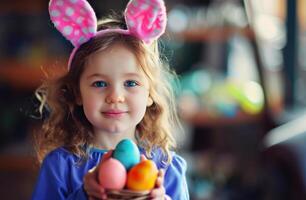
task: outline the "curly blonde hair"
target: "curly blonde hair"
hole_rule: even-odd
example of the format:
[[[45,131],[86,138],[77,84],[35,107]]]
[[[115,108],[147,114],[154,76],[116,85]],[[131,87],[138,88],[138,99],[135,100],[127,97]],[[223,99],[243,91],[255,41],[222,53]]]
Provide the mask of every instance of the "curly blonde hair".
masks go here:
[[[175,77],[175,73],[166,65],[162,62],[159,54],[158,43],[155,42],[151,45],[147,45],[142,41],[130,35],[124,35],[113,32],[92,39],[80,47],[77,51],[71,63],[71,67],[69,71],[61,77],[55,80],[48,80],[44,82],[42,86],[37,89],[36,94],[41,102],[40,111],[47,107],[50,111],[48,118],[44,121],[41,132],[36,135],[36,148],[38,159],[41,162],[48,152],[58,147],[63,146],[75,154],[85,158],[88,156],[88,150],[93,144],[93,134],[91,125],[84,115],[82,106],[79,106],[76,101],[80,95],[79,85],[79,81],[88,57],[98,51],[102,51],[107,49],[116,43],[120,43],[129,48],[135,55],[150,84],[149,94],[153,101],[152,105],[148,107],[142,120],[137,126],[135,136],[139,146],[145,149],[146,156],[151,157],[152,151],[156,148],[160,148],[165,156],[164,162],[168,163],[172,161],[170,150],[176,146],[173,135],[174,127],[180,125],[176,114],[176,110],[174,94],[171,85],[171,77]],[[99,22],[98,29],[115,28],[126,28],[124,23],[120,20],[108,18]]]

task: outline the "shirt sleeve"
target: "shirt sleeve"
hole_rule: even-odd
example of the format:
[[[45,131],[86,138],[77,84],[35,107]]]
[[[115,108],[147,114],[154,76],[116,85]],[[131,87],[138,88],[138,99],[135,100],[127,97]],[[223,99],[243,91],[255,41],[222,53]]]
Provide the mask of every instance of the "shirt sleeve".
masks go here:
[[[187,183],[186,178],[186,173],[187,165],[185,160],[181,157],[175,154],[174,153],[173,158],[173,159],[170,165],[167,167],[165,175],[165,181],[164,185],[166,190],[166,194],[169,196],[174,200],[189,200],[189,195]]]
[[[61,156],[57,153],[50,153],[45,159],[42,164],[34,192],[31,200],[70,200],[74,199],[83,200],[88,200],[82,185],[78,188],[74,188],[72,191],[69,188],[67,183],[68,175],[67,171],[68,171],[67,161]]]

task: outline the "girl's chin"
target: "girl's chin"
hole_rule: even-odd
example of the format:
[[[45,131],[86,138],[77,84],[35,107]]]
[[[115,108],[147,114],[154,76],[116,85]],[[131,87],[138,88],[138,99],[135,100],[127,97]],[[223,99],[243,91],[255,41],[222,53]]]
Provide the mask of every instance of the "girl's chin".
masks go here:
[[[123,134],[121,131],[117,130],[109,130],[108,133],[111,134],[118,135]]]
[[[98,128],[97,131],[98,132],[105,134],[105,133],[110,134],[117,134],[115,135],[123,134],[123,130],[122,128],[114,127],[100,127],[102,128]]]

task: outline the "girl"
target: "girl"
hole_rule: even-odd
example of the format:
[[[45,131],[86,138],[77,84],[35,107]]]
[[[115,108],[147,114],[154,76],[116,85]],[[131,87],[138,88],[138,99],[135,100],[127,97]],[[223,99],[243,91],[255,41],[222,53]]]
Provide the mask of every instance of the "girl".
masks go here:
[[[91,199],[107,199],[106,191],[97,182],[97,166],[104,155],[108,155],[120,140],[127,138],[134,140],[143,154],[154,161],[160,170],[156,186],[150,193],[151,199],[189,199],[185,175],[186,169],[186,162],[179,156],[169,149],[175,144],[172,134],[172,127],[177,125],[173,95],[168,83],[170,73],[162,64],[158,53],[157,40],[164,32],[166,24],[166,13],[163,0],[133,0],[128,4],[124,14],[125,22],[113,19],[105,19],[98,24],[93,10],[85,0],[51,0],[49,6],[51,19],[55,26],[75,47],[70,57],[68,65],[68,73],[57,80],[46,83],[37,90],[42,103],[41,110],[44,106],[50,110],[50,114],[43,124],[43,129],[37,138],[38,158],[42,163],[38,180],[32,199],[38,200]]]

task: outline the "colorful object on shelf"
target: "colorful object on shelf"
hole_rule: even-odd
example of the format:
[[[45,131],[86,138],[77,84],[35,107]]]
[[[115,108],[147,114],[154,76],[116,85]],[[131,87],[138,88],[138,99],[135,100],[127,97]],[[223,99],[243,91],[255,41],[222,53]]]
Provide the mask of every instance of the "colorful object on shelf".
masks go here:
[[[103,188],[108,189],[123,189],[125,186],[127,177],[127,173],[125,167],[117,160],[113,158],[110,158],[105,160],[100,164],[98,172],[98,178],[99,182]]]
[[[130,0],[124,13],[126,24],[128,29],[119,29],[121,28],[107,29],[97,31],[97,19],[94,10],[86,0],[50,0],[49,7],[49,11],[51,20],[54,24],[57,30],[62,33],[64,37],[72,43],[75,48],[72,52],[69,59],[68,67],[70,67],[71,62],[78,47],[90,40],[92,38],[98,35],[103,35],[110,32],[114,32],[128,35],[132,35],[142,40],[146,43],[150,44],[161,36],[165,32],[167,21],[166,8],[163,0],[152,0],[148,1],[138,0]]]
[[[199,70],[195,70],[191,72],[184,74],[181,79],[181,86],[183,91],[190,91],[195,94],[200,96],[210,90],[212,86],[212,78],[210,74],[205,70],[201,69]]]
[[[140,152],[137,146],[132,140],[128,139],[123,139],[125,140],[122,140],[117,144],[115,149],[113,153],[113,158],[114,158],[118,160],[123,164],[126,169],[127,170],[128,170],[138,163],[140,162]]]
[[[196,98],[193,102],[189,102],[189,104],[193,104],[196,109],[192,110],[200,109],[205,110],[205,112],[212,116],[223,116],[231,118],[236,117],[241,110],[244,113],[251,115],[255,115],[261,112],[264,106],[264,97],[263,90],[260,84],[254,81],[235,81],[228,79],[222,77],[215,80],[203,70],[197,70],[186,74],[182,76],[181,82],[182,88],[179,101],[186,100],[186,96],[189,97]]]
[[[156,180],[158,176],[158,170],[155,163],[153,161],[149,160],[144,160],[139,163],[129,170],[127,178],[127,188],[133,190],[137,191],[141,191],[150,190],[154,188]]]
[[[239,85],[237,84],[229,84],[228,83],[227,88],[229,92],[236,100],[239,104],[242,110],[247,113],[250,114],[257,114],[262,111],[264,104],[264,96],[262,88],[257,82],[251,81],[249,81]]]
[[[228,83],[226,82],[219,82],[214,84],[214,85],[206,95],[203,95],[203,100],[202,100],[206,105],[206,107],[213,108],[210,110],[212,115],[221,115],[230,118],[232,118],[236,116],[239,110],[239,104],[235,98],[231,95],[228,89]]]

